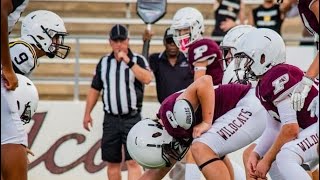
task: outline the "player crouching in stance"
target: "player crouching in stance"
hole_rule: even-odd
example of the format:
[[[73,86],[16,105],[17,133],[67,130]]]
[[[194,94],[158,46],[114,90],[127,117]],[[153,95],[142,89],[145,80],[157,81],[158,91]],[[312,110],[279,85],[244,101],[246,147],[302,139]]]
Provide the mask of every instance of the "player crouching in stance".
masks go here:
[[[304,107],[301,111],[297,112],[292,108],[290,100],[291,93],[298,82],[303,78],[303,72],[298,68],[288,64],[284,64],[286,59],[285,54],[285,46],[283,40],[279,34],[272,30],[262,28],[251,31],[249,35],[240,42],[240,48],[237,49],[235,56],[236,68],[240,64],[244,65],[246,76],[259,80],[256,89],[256,94],[262,104],[273,118],[267,120],[266,128],[253,152],[250,155],[247,165],[251,177],[256,178],[266,178],[266,175],[270,168],[271,164],[275,161],[279,169],[283,179],[290,180],[304,180],[311,179],[307,173],[301,166],[303,163],[314,162],[318,163],[318,154],[316,148],[319,141],[317,129],[317,118],[311,116],[307,109],[308,106]],[[317,96],[318,92],[315,84],[311,89],[305,102],[309,105],[313,98]]]
[[[249,144],[259,137],[264,130],[266,118],[271,118],[255,96],[254,89],[250,85],[234,84],[220,85],[214,88],[211,76],[207,75],[201,77],[193,83],[186,89],[170,95],[161,105],[158,115],[160,120],[143,120],[135,125],[128,134],[127,145],[130,155],[140,164],[148,168],[159,168],[147,170],[140,179],[162,179],[177,160],[181,160],[190,146],[192,154],[199,168],[207,179],[228,180],[231,176],[223,160],[224,156],[241,148]]]
[[[68,35],[63,21],[58,15],[50,11],[44,10],[38,10],[28,14],[22,21],[21,30],[21,37],[18,39],[9,43],[11,57],[13,65],[14,70],[16,73],[28,76],[39,64],[38,58],[45,56],[51,58],[58,57],[63,59],[67,57],[70,51],[70,47],[65,45],[64,44],[64,37]]]
[[[1,102],[3,109],[1,109],[1,180],[27,180],[27,166],[28,162],[27,157],[28,150],[26,151],[27,146],[28,148],[27,138],[27,134],[22,124],[28,123],[35,112],[39,101],[38,92],[31,80],[24,76],[16,73],[18,79],[19,85],[14,91],[9,91],[2,89],[5,87],[1,87]],[[5,106],[3,105],[8,104]]]

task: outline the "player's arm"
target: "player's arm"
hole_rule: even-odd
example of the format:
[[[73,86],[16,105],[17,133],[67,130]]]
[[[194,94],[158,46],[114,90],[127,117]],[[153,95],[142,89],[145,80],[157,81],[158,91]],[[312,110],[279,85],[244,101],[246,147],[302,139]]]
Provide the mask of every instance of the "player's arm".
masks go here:
[[[312,78],[314,78],[318,76],[319,72],[319,51],[318,51],[316,56],[312,63],[308,69],[306,73],[306,76]],[[319,23],[319,4],[318,0],[314,0],[310,5],[309,7],[310,9],[315,15]]]
[[[317,54],[315,58],[310,66],[307,71],[305,76],[310,77],[308,78],[312,78],[312,79],[317,77],[319,73],[319,52],[317,52]]]
[[[291,106],[290,98],[289,97],[276,104],[279,114],[279,118],[281,122],[282,126],[279,133],[270,149],[267,152],[264,157],[265,160],[271,164],[275,159],[282,146],[286,143],[295,139],[296,139],[299,133],[299,125],[298,125],[296,112]]]
[[[185,99],[189,101],[193,107],[193,109],[197,109],[200,103],[202,110],[202,123],[201,123],[197,125],[193,128],[193,137],[195,138],[200,136],[201,134],[205,132],[211,127],[213,119],[214,111],[215,103],[214,105],[215,99],[215,95],[213,85],[212,77],[208,75],[205,75],[200,78],[191,84],[178,98],[179,99]]]
[[[195,81],[201,77],[205,75],[206,75],[207,65],[208,67],[208,61],[206,60],[204,61],[198,61],[194,63],[194,81]]]
[[[13,90],[17,87],[18,81],[13,69],[11,62],[9,48],[8,43],[9,45],[8,38],[8,16],[13,9],[13,5],[11,0],[1,0],[1,50],[1,62],[3,73],[4,78],[7,80],[6,84],[6,88],[10,89],[8,90]]]
[[[243,1],[243,0],[240,2],[240,5],[239,18],[240,24],[245,24],[245,5]]]
[[[275,120],[270,116],[266,118],[266,127],[264,131],[260,137],[258,138],[260,139],[253,151],[257,153],[261,159],[262,156],[263,157],[270,148],[278,135],[281,127],[281,123]]]
[[[253,10],[251,10],[250,12],[249,10],[248,21],[248,25],[250,25],[255,26],[253,14]]]
[[[283,15],[288,12],[291,8],[292,3],[291,0],[284,0],[282,4],[280,4],[280,11],[281,11]]]
[[[319,23],[319,1],[317,0],[313,0],[309,7],[309,9],[313,12],[316,17]]]

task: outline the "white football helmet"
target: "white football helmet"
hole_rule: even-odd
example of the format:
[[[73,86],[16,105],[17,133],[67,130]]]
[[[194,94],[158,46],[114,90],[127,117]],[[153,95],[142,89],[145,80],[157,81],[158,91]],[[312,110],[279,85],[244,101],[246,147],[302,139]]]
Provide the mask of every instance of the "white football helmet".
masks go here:
[[[239,69],[237,73],[236,72],[237,70],[235,68],[235,61],[231,61],[230,64],[229,64],[224,72],[222,82],[222,84],[226,84],[239,82],[239,80],[242,80],[244,76],[244,71],[243,69]],[[238,76],[240,77],[237,77]]]
[[[227,34],[224,36],[223,40],[220,44],[220,49],[222,50],[223,60],[224,64],[223,62],[224,70],[226,70],[228,66],[228,65],[232,60],[233,56],[236,51],[236,46],[237,44],[245,35],[246,34],[256,28],[250,25],[238,25],[229,30]]]
[[[189,7],[184,7],[186,8],[179,9],[175,14],[173,18],[173,22],[171,26],[171,28],[174,32],[174,36],[173,37],[174,41],[177,46],[181,51],[186,52],[187,50],[187,46],[194,42],[195,41],[201,38],[204,32],[204,20],[202,15],[197,9]],[[180,36],[180,30],[183,29],[189,29],[189,33],[187,34],[181,34]]]
[[[18,79],[19,85],[12,94],[13,96],[16,100],[19,114],[22,122],[27,123],[29,123],[32,117],[35,113],[37,109],[39,100],[39,97],[37,89],[31,80],[29,79],[25,76],[18,74],[16,74],[16,75]]]
[[[250,34],[241,40],[239,46],[235,55],[235,64],[236,68],[241,68],[243,62],[244,71],[245,69],[247,77],[251,76],[251,78],[257,78],[257,76],[261,76],[274,66],[278,64],[285,63],[286,59],[286,55],[285,44],[282,38],[278,33],[273,30],[266,28],[260,28],[251,31]]]
[[[28,14],[22,21],[21,32],[21,39],[22,39],[29,43],[37,46],[37,48],[46,52],[48,57],[51,58],[57,56],[63,59],[66,58],[70,51],[70,47],[65,45],[64,44],[64,37],[68,35],[63,21],[58,15],[50,11],[44,10],[38,10]]]
[[[131,157],[141,165],[146,168],[159,168],[167,166],[171,166],[170,157],[180,161],[184,156],[188,149],[191,141],[187,142],[190,143],[186,146],[181,145],[181,143],[177,141],[171,136],[168,133],[160,123],[156,120],[152,120],[147,118],[140,121],[133,126],[130,130],[128,134],[126,143],[128,151]]]

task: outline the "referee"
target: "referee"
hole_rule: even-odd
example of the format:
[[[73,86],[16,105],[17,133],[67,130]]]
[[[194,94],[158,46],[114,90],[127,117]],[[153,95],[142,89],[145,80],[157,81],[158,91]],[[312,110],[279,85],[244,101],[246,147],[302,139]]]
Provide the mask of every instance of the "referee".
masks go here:
[[[131,158],[126,148],[126,141],[128,132],[141,118],[140,114],[142,106],[144,91],[144,84],[150,83],[152,79],[152,74],[149,69],[149,65],[144,57],[131,51],[129,45],[128,30],[123,26],[118,24],[113,26],[110,32],[109,42],[112,48],[112,53],[102,57],[96,67],[96,71],[92,81],[91,87],[88,92],[86,102],[86,107],[83,122],[83,127],[90,132],[89,123],[92,127],[92,122],[91,113],[99,97],[101,90],[104,111],[105,113],[103,125],[103,135],[101,144],[102,156],[102,160],[107,162],[107,169],[108,179],[121,179],[121,174],[120,167],[122,159],[122,145],[124,145],[125,156],[125,160],[128,170],[128,179],[137,179],[141,176],[142,170],[138,164]]]

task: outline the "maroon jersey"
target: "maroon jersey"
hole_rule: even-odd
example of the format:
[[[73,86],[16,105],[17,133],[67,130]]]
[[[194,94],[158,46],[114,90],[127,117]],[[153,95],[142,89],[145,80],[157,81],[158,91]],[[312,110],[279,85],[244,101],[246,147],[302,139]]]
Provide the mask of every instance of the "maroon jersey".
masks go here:
[[[207,66],[206,74],[212,76],[214,85],[218,85],[222,83],[223,73],[223,66],[221,61],[220,60],[222,59],[222,55],[220,49],[218,45],[214,40],[205,38],[197,41],[189,45],[188,54],[188,60],[191,65],[191,70],[194,74],[194,68],[193,63],[201,59],[209,59],[214,58],[213,62]]]
[[[298,3],[298,7],[301,19],[304,24],[304,25],[312,35],[318,34],[319,28],[319,24],[317,19],[313,12],[309,9],[310,3],[315,0],[299,0]],[[315,2],[313,3],[317,3],[319,2]]]
[[[294,90],[294,86],[301,80],[304,75],[302,71],[298,68],[292,65],[286,64],[282,64],[275,66],[268,71],[262,78],[258,83],[256,89],[256,95],[260,100],[262,104],[274,119],[280,122],[280,118],[278,110],[275,104],[291,96],[292,91]],[[301,111],[297,111],[297,118],[299,126],[304,129],[317,121],[317,118],[310,117],[310,113],[307,109],[310,103],[318,94],[318,90],[314,87],[312,87],[305,101],[305,105]]]
[[[236,107],[236,105],[239,101],[241,99],[245,96],[251,87],[250,85],[236,84],[226,84],[218,86],[215,90],[215,107],[213,121],[220,117],[226,113],[230,110]],[[167,116],[167,111],[173,112],[173,107],[175,103],[177,98],[183,92],[181,91],[173,94],[166,98],[162,103],[158,113],[158,117],[162,120],[164,126],[168,133],[175,138],[192,138],[192,132],[193,128],[186,130],[178,126],[177,128],[173,128],[170,123]],[[201,106],[195,111],[195,122],[192,123],[192,127],[202,122],[202,117]]]

